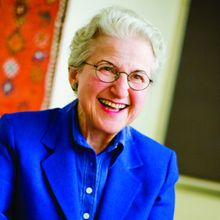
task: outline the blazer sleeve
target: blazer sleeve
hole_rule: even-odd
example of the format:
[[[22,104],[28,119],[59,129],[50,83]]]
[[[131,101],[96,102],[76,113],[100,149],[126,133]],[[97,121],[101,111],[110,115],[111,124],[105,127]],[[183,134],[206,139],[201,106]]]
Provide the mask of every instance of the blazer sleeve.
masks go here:
[[[6,220],[9,213],[11,203],[12,203],[14,185],[15,175],[15,162],[13,156],[14,155],[13,150],[14,143],[13,138],[13,132],[12,128],[9,124],[5,116],[3,116],[0,120],[0,220]]]
[[[171,220],[174,218],[175,198],[175,183],[177,182],[178,178],[178,169],[176,157],[175,151],[174,153],[173,150],[170,158],[165,181],[154,204],[152,209],[148,220],[156,220],[160,219],[167,220]]]

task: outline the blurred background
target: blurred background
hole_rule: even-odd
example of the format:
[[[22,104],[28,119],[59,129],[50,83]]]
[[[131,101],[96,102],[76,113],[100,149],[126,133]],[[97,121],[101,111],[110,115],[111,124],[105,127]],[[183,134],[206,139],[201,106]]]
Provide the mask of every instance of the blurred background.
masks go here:
[[[10,22],[1,21],[1,36],[5,36],[6,44],[3,37],[0,41],[0,47],[5,48],[6,59],[1,48],[0,62],[1,67],[0,78],[0,115],[7,112],[61,107],[72,101],[74,96],[68,82],[68,69],[67,62],[70,51],[69,47],[72,37],[77,29],[84,24],[101,8],[113,5],[125,6],[134,10],[160,29],[167,46],[167,59],[163,70],[150,91],[150,96],[141,115],[132,125],[145,134],[168,146],[177,152],[180,172],[181,176],[176,188],[177,190],[175,220],[197,219],[204,220],[211,219],[215,220],[220,218],[220,105],[220,22],[220,2],[216,0],[209,1],[185,0],[83,0],[46,0],[18,0],[10,1],[4,0],[0,2],[1,12],[9,8],[7,14],[12,14]],[[27,39],[34,39],[35,47]],[[30,56],[29,46],[34,50]],[[26,63],[30,57],[31,67]],[[32,18],[35,10],[37,16]],[[27,77],[23,78],[26,70]],[[47,3],[41,7],[42,2]],[[10,7],[16,8],[10,11]],[[23,52],[29,50],[29,54]],[[29,11],[33,12],[31,17]]]

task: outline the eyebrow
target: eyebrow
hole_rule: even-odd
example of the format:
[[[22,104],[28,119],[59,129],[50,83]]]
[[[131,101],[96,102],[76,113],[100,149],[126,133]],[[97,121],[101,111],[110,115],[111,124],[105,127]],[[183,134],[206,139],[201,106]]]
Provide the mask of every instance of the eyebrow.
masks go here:
[[[94,65],[97,65],[103,62],[105,62],[111,65],[115,68],[118,70],[116,71],[121,71],[119,70],[120,68],[111,62],[107,60],[104,59],[99,61]],[[147,74],[148,73],[144,70],[140,69],[135,69],[137,70],[132,71],[132,73],[137,72],[143,72]]]
[[[97,62],[96,65],[101,64],[99,63],[105,62],[110,64],[117,68],[117,66],[111,62],[107,60],[101,60]]]

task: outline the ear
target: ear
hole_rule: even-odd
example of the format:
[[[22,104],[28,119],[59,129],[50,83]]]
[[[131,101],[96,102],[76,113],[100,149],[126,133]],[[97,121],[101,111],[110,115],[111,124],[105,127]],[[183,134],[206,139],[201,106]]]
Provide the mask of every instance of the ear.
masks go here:
[[[68,68],[69,76],[69,82],[71,86],[78,82],[78,78],[79,70],[73,67],[69,66]]]

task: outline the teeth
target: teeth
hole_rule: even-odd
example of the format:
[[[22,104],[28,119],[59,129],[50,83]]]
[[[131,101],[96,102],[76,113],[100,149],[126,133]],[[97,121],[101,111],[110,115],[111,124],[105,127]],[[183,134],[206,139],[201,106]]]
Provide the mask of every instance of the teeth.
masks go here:
[[[119,104],[113,103],[109,101],[103,99],[99,99],[102,104],[103,102],[103,104],[112,108],[119,109],[125,108],[127,106],[124,104]]]

